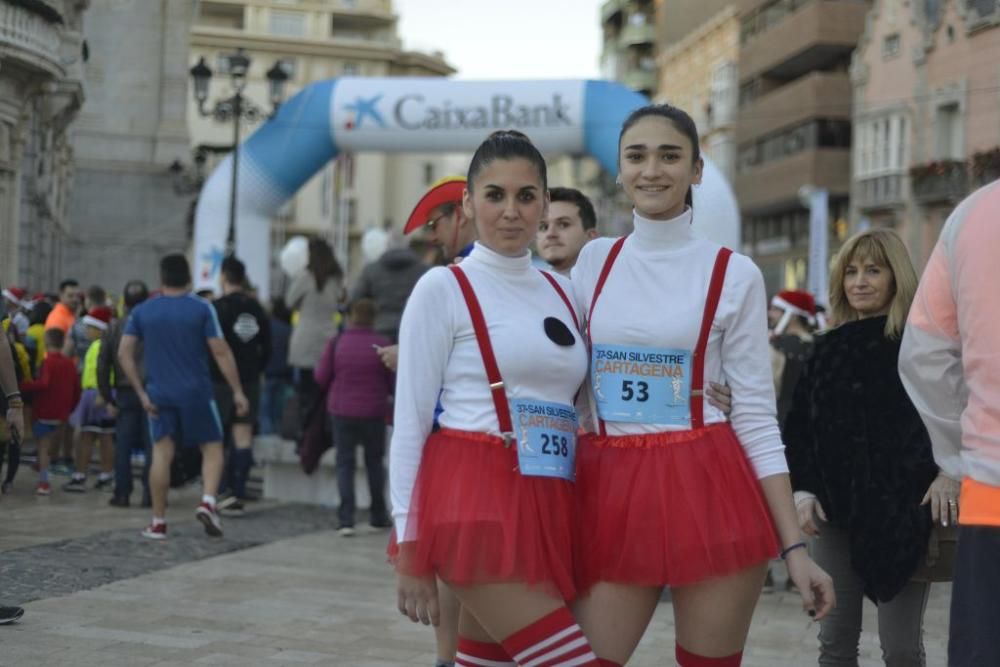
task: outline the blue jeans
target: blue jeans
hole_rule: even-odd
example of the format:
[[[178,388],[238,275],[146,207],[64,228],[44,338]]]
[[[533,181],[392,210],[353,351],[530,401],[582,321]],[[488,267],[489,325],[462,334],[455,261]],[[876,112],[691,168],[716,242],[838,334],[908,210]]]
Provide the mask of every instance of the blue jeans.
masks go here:
[[[150,442],[150,433],[146,413],[135,391],[127,387],[116,389],[115,394],[119,412],[116,425],[115,452],[115,496],[128,499],[133,489],[133,481],[131,457],[133,450],[138,449],[145,453],[145,462],[142,475],[143,493],[143,500],[149,499],[149,472],[152,456]]]
[[[386,473],[384,463],[386,427],[384,418],[358,418],[331,416],[333,439],[336,452],[336,465],[337,483],[341,501],[338,513],[340,527],[353,527],[355,522],[355,497],[354,480],[356,468],[355,452],[359,445],[363,447],[366,472],[372,501],[369,521],[374,526],[387,526],[389,521],[385,499],[385,485]]]
[[[258,408],[258,426],[260,435],[267,435],[280,432],[285,405],[293,392],[293,386],[288,379],[277,377],[265,377],[261,390]]]

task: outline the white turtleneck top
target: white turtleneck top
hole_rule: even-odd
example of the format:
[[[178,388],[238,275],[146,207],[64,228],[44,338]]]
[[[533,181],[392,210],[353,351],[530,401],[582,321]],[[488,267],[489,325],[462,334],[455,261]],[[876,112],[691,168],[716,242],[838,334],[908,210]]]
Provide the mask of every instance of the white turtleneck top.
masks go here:
[[[720,246],[696,235],[692,229],[692,211],[688,208],[682,215],[667,221],[651,221],[634,214],[634,231],[625,242],[600,295],[590,324],[593,343],[693,350],[697,342],[713,267]],[[732,426],[759,478],[788,471],[777,421],[766,321],[767,302],[763,278],[758,268],[748,257],[734,253],[729,263],[720,300],[706,348],[705,385],[712,381],[729,384],[733,393]],[[603,238],[592,241],[584,247],[571,276],[579,306],[587,317],[602,267],[615,240]],[[690,428],[682,425],[605,422],[608,435],[651,433]],[[705,401],[705,424],[725,421],[725,415]]]
[[[429,270],[417,283],[407,303],[401,322],[393,434],[390,452],[390,488],[398,541],[413,539],[406,532],[411,497],[425,442],[431,432],[438,395],[444,412],[437,419],[442,427],[499,435],[499,425],[470,315],[456,279],[449,268],[440,267]],[[532,266],[530,253],[519,257],[505,257],[476,242],[474,252],[460,263],[480,303],[509,400],[526,397],[573,406],[574,398],[586,376],[588,360],[586,347],[565,302],[538,269]],[[558,318],[573,336],[573,345],[559,345],[547,336],[543,320],[550,317]],[[555,276],[572,304],[574,298],[570,282],[561,276]]]

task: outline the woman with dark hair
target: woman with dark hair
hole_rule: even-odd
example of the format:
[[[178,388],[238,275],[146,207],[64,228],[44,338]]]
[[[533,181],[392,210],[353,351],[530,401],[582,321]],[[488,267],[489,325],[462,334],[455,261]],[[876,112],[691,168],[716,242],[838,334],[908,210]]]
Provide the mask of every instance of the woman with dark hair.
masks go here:
[[[316,410],[321,409],[319,391],[313,376],[313,371],[321,356],[327,341],[337,333],[335,318],[344,295],[342,282],[343,274],[330,245],[322,239],[312,239],[309,243],[309,258],[307,269],[293,279],[284,297],[288,308],[298,313],[298,320],[293,329],[289,343],[288,364],[295,369],[300,411],[303,424],[307,423]]]
[[[877,602],[879,634],[886,666],[922,667],[926,662],[922,639],[922,624],[930,589],[929,578],[917,576],[927,556],[933,518],[947,525],[957,523],[959,482],[941,473],[935,463],[928,431],[905,391],[897,367],[903,330],[917,287],[917,278],[904,244],[894,231],[874,228],[848,239],[836,257],[830,280],[830,303],[836,327],[816,337],[814,350],[797,385],[784,432],[800,524],[805,533],[816,538],[811,546],[818,563],[833,574],[839,607],[820,623],[820,665],[856,665],[864,596]]]
[[[586,375],[586,348],[577,328],[578,315],[568,295],[569,281],[532,268],[529,248],[548,205],[545,160],[521,132],[495,132],[478,148],[470,165],[463,205],[465,215],[475,222],[479,238],[472,253],[458,266],[432,268],[419,280],[406,306],[401,324],[394,430],[390,456],[390,484],[398,544],[389,547],[398,571],[398,610],[416,622],[438,625],[437,578],[454,591],[462,605],[456,665],[589,665],[600,665],[565,603],[575,596],[572,567],[573,487],[576,422],[573,399]],[[435,407],[439,396],[442,410],[434,431]]]
[[[592,352],[590,394],[595,419],[580,443],[577,482],[577,583],[582,594],[576,613],[597,654],[613,665],[627,662],[650,620],[665,586],[671,587],[676,623],[676,661],[684,667],[738,666],[770,557],[781,554],[811,616],[823,617],[833,604],[831,579],[811,561],[801,540],[776,416],[768,350],[765,291],[762,276],[751,260],[696,235],[692,229],[692,186],[701,182],[702,166],[695,123],[681,109],[660,105],[640,108],[626,119],[619,140],[619,182],[634,205],[634,233],[619,239],[596,239],[585,246],[572,273]],[[726,382],[733,388],[731,424],[720,409],[704,403],[704,388],[708,381]]]

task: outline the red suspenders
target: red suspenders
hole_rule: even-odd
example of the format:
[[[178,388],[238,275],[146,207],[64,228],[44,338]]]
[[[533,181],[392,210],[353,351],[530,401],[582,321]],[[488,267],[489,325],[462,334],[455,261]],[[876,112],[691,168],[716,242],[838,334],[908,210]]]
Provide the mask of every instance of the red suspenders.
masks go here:
[[[720,299],[729,260],[732,254],[731,250],[727,248],[721,248],[718,252],[713,270],[697,345],[695,349],[693,358],[694,366],[692,379],[691,404],[691,419],[692,429],[704,427],[704,370],[707,345],[711,329]]]
[[[717,255],[711,278],[697,344],[693,352],[693,364],[691,390],[691,428],[695,429],[704,427],[704,375],[705,355],[708,339],[720,299],[728,264],[733,251],[721,247]],[[592,299],[587,320],[587,335],[588,345],[591,338],[590,332],[595,306],[615,262],[628,236],[618,238],[612,247],[605,261],[598,279]],[[606,435],[605,422],[598,417],[600,435]]]
[[[579,321],[574,307],[565,292],[554,277],[549,273],[545,271],[540,271],[542,275],[546,278],[562,299],[566,305],[570,313],[577,331],[580,331]]]
[[[458,282],[469,311],[473,327],[484,365],[501,432],[506,446],[510,445],[514,435],[511,415],[504,384],[491,343],[485,318],[470,281],[458,265],[448,266]],[[564,291],[553,277],[542,270],[542,274],[551,283],[568,308],[578,329],[579,326],[574,308]]]

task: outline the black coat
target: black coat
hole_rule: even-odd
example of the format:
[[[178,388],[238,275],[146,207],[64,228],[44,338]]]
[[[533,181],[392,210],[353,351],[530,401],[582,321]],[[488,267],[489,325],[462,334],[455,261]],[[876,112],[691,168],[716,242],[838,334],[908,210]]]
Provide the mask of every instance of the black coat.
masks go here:
[[[903,387],[897,369],[900,341],[884,337],[885,316],[845,324],[816,338],[814,352],[805,367],[783,435],[794,489],[815,493],[831,523],[849,532],[852,568],[862,577],[865,594],[875,601],[891,600],[909,581],[926,553],[931,527],[929,508],[919,504],[938,472],[925,427]]]

